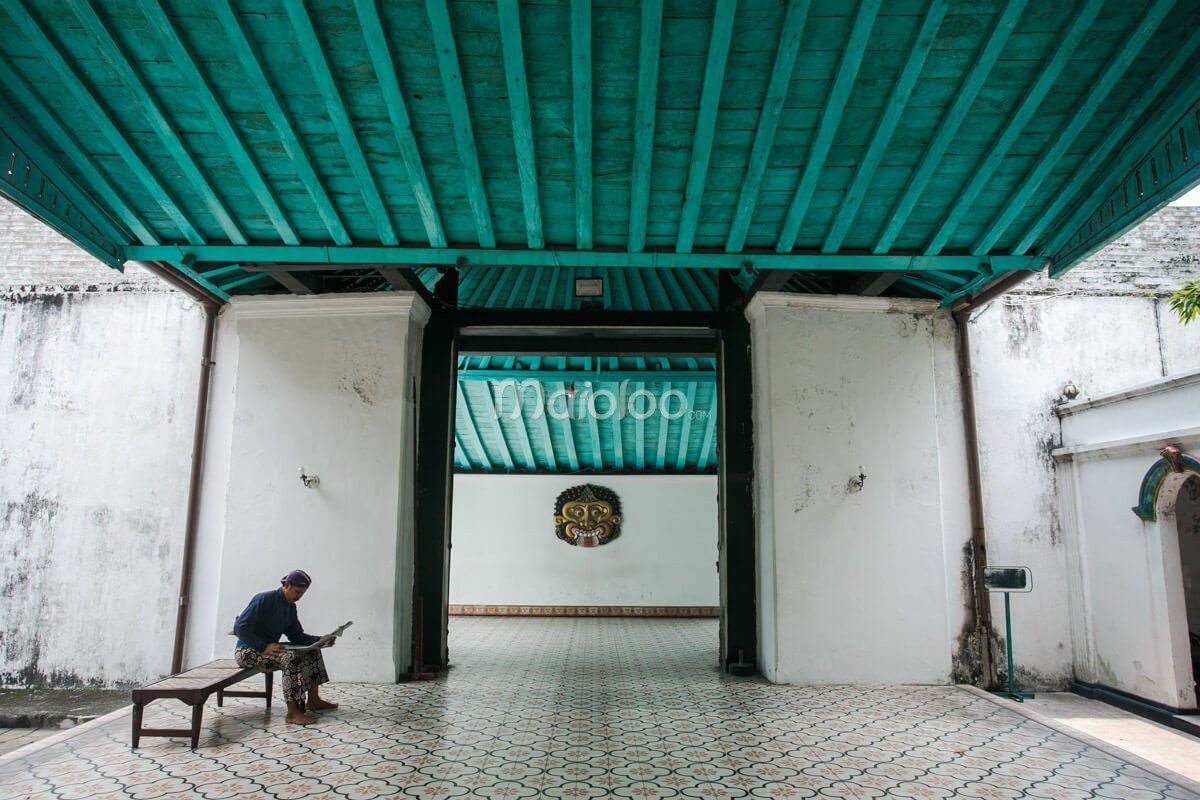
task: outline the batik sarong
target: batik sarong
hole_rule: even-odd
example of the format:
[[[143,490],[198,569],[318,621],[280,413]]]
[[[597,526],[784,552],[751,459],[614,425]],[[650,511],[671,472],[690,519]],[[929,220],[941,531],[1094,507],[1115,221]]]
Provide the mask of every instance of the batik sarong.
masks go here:
[[[283,697],[285,701],[299,704],[303,708],[309,691],[329,681],[320,648],[301,652],[286,650],[280,654],[268,656],[248,646],[235,649],[235,660],[241,668],[252,668],[268,671],[282,670]]]

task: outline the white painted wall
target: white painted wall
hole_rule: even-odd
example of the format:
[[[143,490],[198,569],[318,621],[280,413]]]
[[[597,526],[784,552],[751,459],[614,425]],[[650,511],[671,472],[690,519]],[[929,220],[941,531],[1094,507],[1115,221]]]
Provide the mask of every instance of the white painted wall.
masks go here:
[[[953,329],[931,303],[874,299],[763,294],[749,305],[755,361],[756,484],[762,576],[759,587],[762,618],[760,666],[770,680],[781,683],[946,683],[952,675],[952,641],[962,618],[946,604],[962,565],[946,559],[969,539],[969,527],[946,528],[950,520],[962,520],[967,507],[965,476],[942,472],[938,449],[962,423],[943,387],[955,382],[953,374],[942,374],[954,349]],[[867,476],[862,492],[849,491],[848,481],[861,467]]]
[[[355,624],[326,658],[335,680],[390,682],[409,667],[412,577],[412,502],[402,488],[411,468],[414,357],[428,311],[413,294],[380,294],[235,299],[222,314],[204,487],[196,584],[215,595],[195,608],[186,660],[191,664],[232,653],[234,641],[228,634],[234,618],[254,593],[277,586],[281,576],[296,566],[308,570],[315,580],[298,611],[307,630],[319,634],[351,618]],[[297,476],[300,468],[321,478],[318,489],[306,489]]]
[[[151,679],[170,669],[203,316],[196,304],[133,268],[124,275],[99,264],[31,218],[0,201],[0,554],[0,685],[111,685]],[[30,285],[51,276],[57,284],[48,288]]]
[[[1137,503],[1141,481],[1165,444],[1174,444],[1191,453],[1200,452],[1200,427],[1196,409],[1200,403],[1200,371],[1181,376],[1154,381],[1115,394],[1072,403],[1061,407],[1063,446],[1054,451],[1063,478],[1060,495],[1067,543],[1074,672],[1078,679],[1116,689],[1175,708],[1195,708],[1196,702],[1187,632],[1187,608],[1180,555],[1180,535],[1175,501],[1186,476],[1173,476],[1160,494],[1158,521],[1143,522],[1129,509]],[[1146,421],[1157,420],[1159,430],[1146,432]]]
[[[1152,296],[1091,296],[1071,292],[1072,282],[1064,281],[1058,287],[1063,294],[1009,295],[978,311],[970,323],[989,558],[990,564],[1030,566],[1034,577],[1034,592],[1013,599],[1013,633],[1018,684],[1033,689],[1066,689],[1077,672],[1068,604],[1070,555],[1058,498],[1067,475],[1055,465],[1050,453],[1060,442],[1059,422],[1054,413],[1063,385],[1070,379],[1082,390],[1085,399],[1165,376],[1200,367],[1200,326],[1183,327],[1171,315],[1163,299]],[[1128,412],[1097,409],[1086,421],[1095,440],[1114,438],[1118,429],[1135,430]],[[1165,417],[1150,407],[1135,423],[1138,433],[1164,432]],[[993,613],[999,635],[1003,636],[1003,595],[993,595]],[[1136,484],[1118,493],[1120,514],[1128,514]]]
[[[719,605],[717,571],[717,485],[715,476],[638,476],[456,475],[454,479],[450,603],[466,605],[614,605],[637,606],[715,606]],[[560,541],[554,534],[554,509],[557,496],[566,489],[587,482],[607,487],[620,497],[623,521],[620,537],[596,549],[575,547]]]

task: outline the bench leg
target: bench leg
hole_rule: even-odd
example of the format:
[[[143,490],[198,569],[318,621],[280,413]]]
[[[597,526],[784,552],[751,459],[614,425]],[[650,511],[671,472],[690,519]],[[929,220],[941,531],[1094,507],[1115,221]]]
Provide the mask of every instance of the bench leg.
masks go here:
[[[192,706],[191,749],[195,750],[198,746],[203,712],[203,702],[199,702]]]
[[[132,714],[132,748],[135,749],[139,747],[141,733],[144,707],[142,703],[134,703]]]
[[[273,672],[269,671],[265,673],[265,680],[266,706],[269,710],[272,706],[273,680]]]

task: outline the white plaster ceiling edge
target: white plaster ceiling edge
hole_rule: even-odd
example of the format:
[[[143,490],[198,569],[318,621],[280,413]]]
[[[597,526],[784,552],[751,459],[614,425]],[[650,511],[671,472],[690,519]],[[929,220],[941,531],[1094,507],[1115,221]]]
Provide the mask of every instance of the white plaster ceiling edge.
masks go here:
[[[429,320],[431,311],[422,299],[414,292],[391,292],[386,294],[369,292],[298,296],[294,295],[232,297],[227,308],[239,319],[328,317],[333,316],[406,315],[422,326]]]
[[[818,310],[852,311],[867,313],[900,313],[931,316],[940,310],[939,301],[904,298],[866,297],[851,295],[814,295],[779,292],[758,292],[747,306],[746,315],[753,318],[769,308],[800,308]]]

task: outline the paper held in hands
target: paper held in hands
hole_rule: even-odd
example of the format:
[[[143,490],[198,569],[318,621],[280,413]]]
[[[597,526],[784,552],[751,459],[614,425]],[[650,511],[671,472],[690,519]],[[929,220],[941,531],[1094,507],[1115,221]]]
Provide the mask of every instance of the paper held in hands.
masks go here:
[[[306,651],[321,648],[328,646],[352,624],[352,621],[348,621],[331,632],[321,637],[315,642],[308,645],[288,644],[284,645],[286,651]]]

